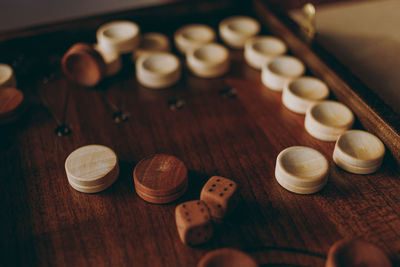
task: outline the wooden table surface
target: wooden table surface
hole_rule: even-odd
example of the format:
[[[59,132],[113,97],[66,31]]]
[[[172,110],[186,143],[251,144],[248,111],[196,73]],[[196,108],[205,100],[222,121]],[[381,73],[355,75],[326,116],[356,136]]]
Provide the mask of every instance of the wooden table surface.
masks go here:
[[[8,51],[0,59],[16,65],[19,86],[26,94],[28,109],[23,118],[13,125],[1,126],[0,153],[1,256],[0,265],[9,266],[19,265],[28,266],[44,265],[57,266],[195,266],[205,252],[222,247],[234,247],[249,252],[263,266],[323,266],[326,253],[333,243],[342,238],[361,238],[377,244],[390,255],[395,264],[400,264],[400,188],[399,171],[395,160],[388,154],[381,169],[373,175],[352,175],[336,167],[332,160],[334,143],[318,141],[307,134],[303,126],[304,116],[292,113],[282,105],[280,93],[269,90],[261,84],[260,73],[244,63],[242,51],[232,51],[232,69],[226,77],[214,79],[199,79],[185,70],[179,85],[160,91],[153,91],[142,87],[136,81],[132,65],[127,64],[122,74],[110,80],[106,90],[81,88],[70,84],[59,74],[46,85],[42,83],[42,73],[57,72],[57,64],[51,62],[75,41],[93,41],[96,21],[81,30],[62,31],[37,37],[33,36],[1,43],[0,51]],[[203,184],[214,174],[234,179],[240,186],[240,204],[232,216],[224,223],[216,226],[215,237],[207,244],[197,247],[188,247],[179,241],[174,218],[174,210],[177,203],[198,198]],[[167,153],[180,158],[189,169],[189,189],[175,204],[155,205],[145,202],[136,195],[132,174],[135,163],[152,153]],[[329,160],[330,174],[328,184],[321,192],[311,195],[299,195],[288,192],[276,182],[274,175],[276,157],[281,150],[291,145],[306,145],[321,151]],[[69,186],[64,168],[65,158],[75,149],[86,144],[103,144],[115,150],[120,160],[121,173],[115,184],[105,191],[95,194],[81,194]],[[160,15],[153,9],[152,18],[158,17],[158,24],[152,24],[147,11],[138,11],[135,18],[145,31],[156,30],[170,34],[181,25],[190,22],[204,22],[215,27],[221,19],[231,14],[251,12],[222,6],[203,15],[208,6],[198,11],[176,8],[177,13]],[[56,124],[38,97],[39,87],[47,100],[50,110],[59,117],[66,115],[66,123],[72,127],[71,135],[59,137],[54,134]],[[129,121],[117,124],[113,120],[109,102],[116,104],[131,114]],[[176,100],[185,100],[185,105],[176,111],[169,105]]]

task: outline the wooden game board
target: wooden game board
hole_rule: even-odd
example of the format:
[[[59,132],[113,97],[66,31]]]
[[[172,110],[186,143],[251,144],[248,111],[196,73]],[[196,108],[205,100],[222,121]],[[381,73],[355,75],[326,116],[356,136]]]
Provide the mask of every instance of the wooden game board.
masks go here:
[[[377,244],[398,264],[400,259],[400,184],[398,163],[400,159],[399,115],[393,112],[316,43],[308,44],[300,40],[298,28],[288,18],[261,0],[255,0],[246,4],[227,1],[192,1],[110,14],[6,34],[0,37],[0,61],[14,65],[19,87],[24,93],[29,109],[17,123],[1,127],[0,147],[1,261],[4,265],[117,266],[194,266],[207,251],[223,247],[234,247],[250,253],[259,263],[269,267],[276,263],[285,266],[323,266],[325,256],[330,246],[339,239],[358,237]],[[60,72],[59,59],[74,42],[95,42],[95,29],[105,22],[118,19],[127,19],[137,22],[143,32],[158,31],[172,37],[173,32],[182,25],[193,22],[204,23],[216,28],[221,19],[234,14],[251,15],[263,24],[262,34],[276,34],[287,43],[291,53],[305,62],[309,74],[325,80],[332,91],[331,97],[348,105],[358,118],[354,128],[364,128],[380,137],[387,147],[387,153],[380,171],[370,175],[354,175],[339,169],[332,161],[334,143],[317,141],[304,130],[304,116],[290,112],[282,105],[280,93],[265,89],[260,80],[260,73],[247,65],[243,59],[243,51],[232,51],[232,68],[228,75],[215,79],[200,79],[185,71],[178,85],[162,91],[153,91],[140,86],[135,79],[133,66],[126,60],[123,72],[101,84],[101,88],[87,89],[68,83]],[[215,236],[207,244],[192,248],[181,243],[175,226],[174,210],[177,203],[199,198],[201,187],[214,174],[234,179],[239,184],[241,203],[230,219],[217,227]],[[136,162],[153,153],[165,153],[175,155],[185,163],[189,171],[189,189],[179,201],[167,205],[155,205],[145,202],[136,195],[132,173]],[[312,195],[297,195],[284,190],[274,178],[275,160],[281,150],[292,145],[306,145],[321,151],[329,160],[330,174],[328,182],[322,191]],[[120,159],[120,177],[110,188],[97,194],[83,194],[69,187],[64,167],[65,158],[75,149],[86,144],[103,144],[113,149]],[[61,137],[55,135],[56,123],[49,110],[71,127],[71,134]],[[131,113],[127,122],[116,123],[112,116],[119,108]]]

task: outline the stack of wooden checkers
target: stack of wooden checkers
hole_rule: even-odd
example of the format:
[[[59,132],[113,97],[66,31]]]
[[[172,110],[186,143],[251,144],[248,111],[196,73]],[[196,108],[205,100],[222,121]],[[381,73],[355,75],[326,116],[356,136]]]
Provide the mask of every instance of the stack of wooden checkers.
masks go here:
[[[5,124],[13,121],[19,117],[22,113],[24,109],[24,107],[23,103],[24,97],[23,93],[19,90],[14,88],[6,88],[0,90],[0,124]]]
[[[163,204],[175,201],[177,199],[183,195],[187,189],[188,185],[187,174],[187,169],[183,162],[171,155],[159,154],[155,154],[140,161],[135,168],[133,174],[136,192],[145,201],[156,204]]]
[[[300,146],[293,146],[282,151],[277,158],[275,172],[276,179],[280,185],[289,191],[299,194],[311,194],[316,192],[323,188],[327,182],[328,178],[328,162],[322,154],[316,150],[308,147]]]
[[[76,190],[85,193],[96,193],[104,190],[113,184],[119,176],[119,168],[117,156],[113,150],[105,146],[99,145],[89,145],[78,148],[67,157],[65,164],[65,168],[68,180],[71,186]]]

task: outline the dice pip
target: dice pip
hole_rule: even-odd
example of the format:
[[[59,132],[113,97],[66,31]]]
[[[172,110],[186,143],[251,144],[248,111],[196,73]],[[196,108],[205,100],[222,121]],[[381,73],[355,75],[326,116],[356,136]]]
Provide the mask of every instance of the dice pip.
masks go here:
[[[212,218],[216,221],[221,221],[225,217],[230,214],[235,207],[238,201],[237,184],[233,181],[229,179],[223,177],[217,176],[212,176],[207,182],[204,186],[201,192],[200,197],[201,200],[204,201],[209,208]]]
[[[182,242],[188,245],[196,245],[204,243],[211,238],[213,233],[213,229],[211,217],[208,208],[203,201],[197,200],[193,200],[181,204],[176,207],[175,211],[175,215],[177,227],[180,238]]]

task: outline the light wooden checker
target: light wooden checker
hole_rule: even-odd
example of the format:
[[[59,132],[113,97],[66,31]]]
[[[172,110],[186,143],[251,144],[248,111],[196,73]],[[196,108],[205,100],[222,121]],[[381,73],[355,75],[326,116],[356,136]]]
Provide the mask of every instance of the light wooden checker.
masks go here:
[[[114,21],[101,25],[98,30],[96,34],[97,40],[98,45],[103,48],[113,50],[120,54],[130,53],[139,46],[140,38],[140,27],[136,23],[129,21]]]
[[[85,193],[96,193],[104,190],[111,186],[117,179],[119,174],[119,168],[117,168],[113,173],[113,175],[111,175],[100,184],[93,186],[89,186],[81,185],[74,180],[70,178],[68,178],[69,183],[71,187],[80,192]]]
[[[334,162],[340,167],[350,172],[358,174],[366,174],[375,172],[380,166],[383,160],[385,152],[385,147],[381,140],[372,134],[365,131],[357,130],[352,130],[346,132],[340,136],[336,143],[333,155]]]
[[[224,75],[229,71],[230,63],[230,54],[229,50],[225,47],[219,44],[215,43],[210,43],[194,49],[187,53],[187,64],[192,73],[199,77],[206,78],[212,78]]]
[[[121,57],[118,52],[108,47],[104,46],[100,46],[97,44],[95,44],[94,47],[101,55],[104,61],[106,66],[106,70],[105,75],[108,76],[112,76],[116,74],[121,70],[122,66],[122,61]]]
[[[169,38],[164,34],[155,32],[150,32],[152,33],[147,33],[142,35],[139,46],[138,47],[132,54],[132,61],[135,62],[139,57],[140,56],[147,53],[158,52],[170,52],[171,50],[171,46]]]
[[[114,151],[106,146],[100,145],[87,145],[79,148],[72,152],[67,158],[65,162],[65,169],[69,181],[74,188],[79,188],[83,189],[77,191],[95,191],[97,192],[103,190],[113,183],[117,178],[119,174],[118,160]]]
[[[244,16],[233,16],[225,19],[220,22],[219,27],[219,33],[221,38],[226,44],[232,48],[238,49],[242,49],[244,46],[246,41],[250,38],[257,35],[260,31],[261,27],[258,21],[250,17]]]
[[[327,98],[329,95],[329,90],[327,85],[322,81],[314,77],[304,76],[292,81],[286,84],[283,89],[282,98],[282,104],[290,110],[296,113],[305,114],[308,108],[312,105]]]
[[[324,156],[318,151],[309,147],[299,146],[293,146],[283,150],[277,157],[275,172],[276,179],[281,186],[292,192],[300,194],[311,194],[320,190],[327,183],[329,167],[328,162]]]
[[[342,134],[353,126],[354,120],[354,116],[352,112],[348,107],[341,103],[336,101],[325,100],[314,104],[307,109],[306,114],[305,121],[304,123],[306,131],[311,135],[316,138],[323,141],[336,141],[339,137]]]
[[[280,56],[286,53],[287,49],[286,45],[283,41],[278,38],[271,36],[258,36],[251,38],[246,41],[245,46],[244,57],[248,65],[256,69],[261,70],[263,65],[268,63],[277,56]]]
[[[262,66],[261,79],[264,85],[268,88],[275,91],[282,91],[285,84],[289,83],[290,81],[303,75],[305,71],[305,67],[303,63],[298,59],[292,56],[281,56],[274,58],[271,62],[267,63]]]
[[[216,41],[216,34],[214,30],[210,27],[206,25],[200,24],[188,24],[178,29],[174,34],[174,41],[176,47],[180,53],[185,54],[190,51],[200,46]]]

